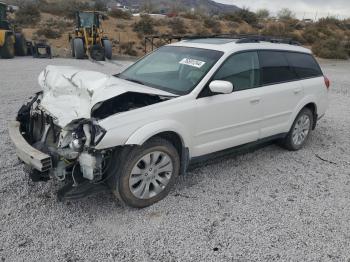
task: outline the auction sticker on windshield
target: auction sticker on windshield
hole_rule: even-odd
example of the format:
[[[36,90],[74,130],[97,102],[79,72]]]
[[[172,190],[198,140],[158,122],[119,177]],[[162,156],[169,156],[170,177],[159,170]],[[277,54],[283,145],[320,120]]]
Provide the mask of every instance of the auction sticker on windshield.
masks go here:
[[[198,60],[187,58],[182,59],[179,63],[182,64],[198,68],[201,68],[205,63],[205,62]]]

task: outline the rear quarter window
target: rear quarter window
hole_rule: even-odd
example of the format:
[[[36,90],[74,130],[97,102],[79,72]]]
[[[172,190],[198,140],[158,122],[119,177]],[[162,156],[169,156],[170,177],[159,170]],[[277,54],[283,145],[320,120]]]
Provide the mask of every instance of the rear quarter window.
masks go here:
[[[298,79],[298,77],[296,73],[290,65],[285,54],[285,52],[281,51],[259,51],[259,56],[261,71],[262,85],[268,85],[286,82],[292,81]]]
[[[307,78],[318,77],[323,75],[322,71],[321,71],[320,67],[315,59],[312,55],[308,54],[286,52],[286,56],[290,65],[294,70],[300,79]]]

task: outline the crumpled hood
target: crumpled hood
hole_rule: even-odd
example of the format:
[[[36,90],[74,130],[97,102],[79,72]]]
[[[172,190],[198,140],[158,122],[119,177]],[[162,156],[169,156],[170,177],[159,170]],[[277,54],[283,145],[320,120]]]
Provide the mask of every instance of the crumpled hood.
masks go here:
[[[91,116],[91,109],[98,103],[120,95],[127,92],[132,92],[168,96],[176,96],[173,94],[135,83],[124,80],[113,76],[109,76],[99,72],[83,70],[68,66],[47,66],[45,70],[38,76],[39,83],[43,90],[43,97],[40,105],[51,115],[55,118],[59,126],[64,127],[72,121],[76,119],[84,118],[89,119]]]

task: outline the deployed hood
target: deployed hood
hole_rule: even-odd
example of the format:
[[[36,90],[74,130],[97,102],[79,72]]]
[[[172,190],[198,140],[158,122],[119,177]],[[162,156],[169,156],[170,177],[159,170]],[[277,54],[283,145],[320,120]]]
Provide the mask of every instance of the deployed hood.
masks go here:
[[[101,73],[93,71],[88,71],[68,66],[48,66],[39,76],[39,83],[43,90],[43,97],[41,103],[42,108],[55,118],[55,120],[59,126],[64,127],[72,121],[76,119],[86,118],[87,119],[91,117],[91,110],[96,104],[129,92],[165,96],[176,96],[173,94],[152,88]]]

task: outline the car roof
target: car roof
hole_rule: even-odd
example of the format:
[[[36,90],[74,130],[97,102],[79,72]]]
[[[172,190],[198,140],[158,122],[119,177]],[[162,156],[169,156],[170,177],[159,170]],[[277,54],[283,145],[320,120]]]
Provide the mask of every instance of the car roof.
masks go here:
[[[309,54],[313,53],[310,50],[301,46],[289,44],[279,43],[274,43],[262,41],[257,42],[243,43],[239,43],[238,39],[222,38],[199,38],[197,39],[189,39],[174,43],[169,45],[174,46],[178,46],[198,48],[220,51],[226,53],[230,53],[247,50],[271,50],[288,51],[305,53]]]

